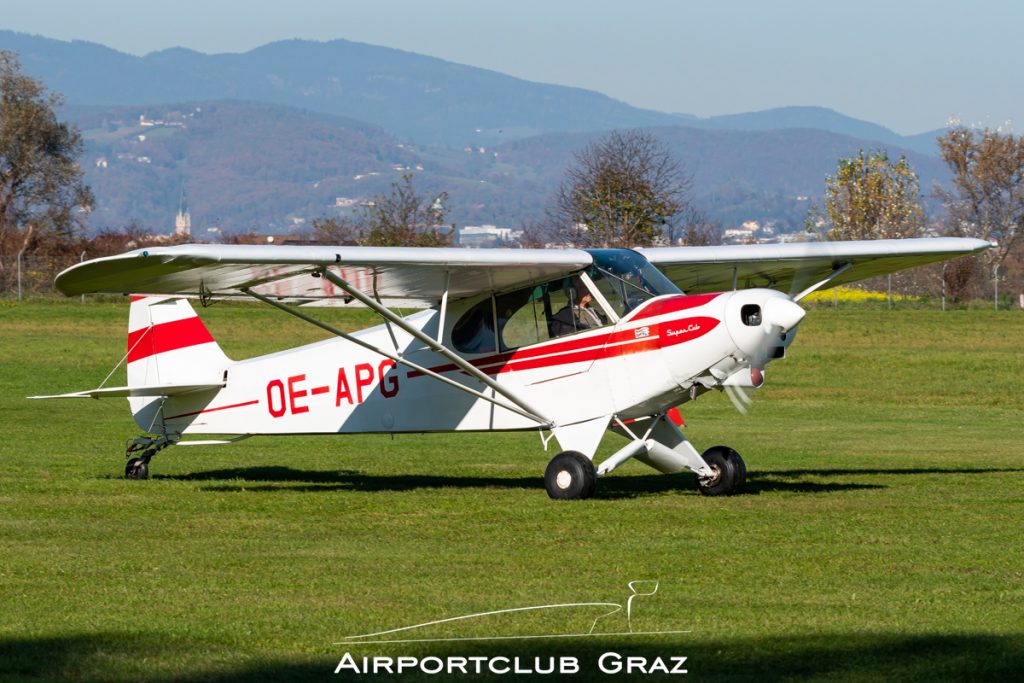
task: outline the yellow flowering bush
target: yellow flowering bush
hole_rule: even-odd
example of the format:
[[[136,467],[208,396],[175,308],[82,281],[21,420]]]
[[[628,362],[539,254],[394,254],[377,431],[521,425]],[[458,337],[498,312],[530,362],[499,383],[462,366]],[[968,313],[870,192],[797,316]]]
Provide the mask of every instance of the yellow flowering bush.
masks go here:
[[[874,302],[885,303],[888,299],[887,293],[860,289],[846,286],[838,286],[833,288],[814,292],[803,299],[805,302],[818,304],[847,303],[863,303]],[[919,301],[919,297],[893,293],[892,298],[893,302],[904,302]]]

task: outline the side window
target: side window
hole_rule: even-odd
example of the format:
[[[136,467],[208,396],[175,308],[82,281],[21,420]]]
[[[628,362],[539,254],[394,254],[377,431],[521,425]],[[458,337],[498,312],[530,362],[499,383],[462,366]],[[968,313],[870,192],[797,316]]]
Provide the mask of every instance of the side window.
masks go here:
[[[589,273],[595,285],[605,299],[620,317],[625,315],[629,309],[626,303],[626,298],[623,284],[619,281],[610,277],[605,277],[603,273],[595,268]]]
[[[645,301],[655,295],[641,286],[639,277],[634,273],[615,274],[603,271],[598,268],[593,268],[589,273],[595,285],[618,316],[622,317]]]
[[[452,330],[452,344],[456,350],[465,353],[481,353],[492,352],[496,351],[493,323],[493,298],[489,297],[475,305],[461,317]]]
[[[577,277],[568,277],[486,299],[471,307],[458,321],[452,329],[452,343],[456,351],[467,353],[488,353],[496,351],[494,324],[496,316],[501,343],[500,350],[504,351],[534,344],[558,337],[607,324],[607,316],[595,306],[591,306],[586,285]]]
[[[502,327],[503,349],[516,348],[545,341],[550,338],[547,321],[551,316],[551,302],[548,294],[549,284],[543,284],[531,289],[499,297],[499,323]],[[513,296],[518,294],[519,301],[511,300],[509,304],[520,304],[517,309],[513,306],[503,306],[504,300]]]

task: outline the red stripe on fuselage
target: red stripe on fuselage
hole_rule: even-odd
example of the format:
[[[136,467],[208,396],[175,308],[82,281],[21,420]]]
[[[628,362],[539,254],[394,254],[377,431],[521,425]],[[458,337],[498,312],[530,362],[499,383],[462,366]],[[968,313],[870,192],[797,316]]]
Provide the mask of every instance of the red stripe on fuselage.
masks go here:
[[[193,416],[201,414],[254,405],[258,404],[259,400],[252,400],[250,401],[200,410],[164,418],[166,420],[170,420]]]
[[[657,326],[660,338],[659,346],[664,347],[672,346],[682,343],[687,342],[705,335],[719,325],[720,321],[716,318],[703,316],[689,318],[664,322]]]
[[[612,335],[607,332],[601,334],[590,335],[571,339],[538,344],[514,351],[497,354],[471,360],[467,359],[470,364],[489,374],[497,374],[491,366],[503,366],[511,362],[520,362],[524,360],[544,356],[588,349],[596,351],[606,344]],[[446,364],[430,368],[434,372],[443,373],[461,369],[454,364]],[[417,371],[409,371],[408,377],[420,377],[425,373]]]
[[[163,323],[128,333],[128,355],[127,359],[129,363],[143,359],[155,354],[163,353],[215,341],[212,336],[199,318],[195,316],[179,320]]]
[[[645,336],[638,337],[638,327],[552,343],[535,345],[521,350],[475,359],[470,362],[488,375],[558,366],[574,363],[589,362],[655,350],[693,340],[710,332],[721,322],[717,319],[705,315],[650,325]],[[434,372],[442,373],[460,370],[454,363],[428,368]],[[407,376],[411,378],[423,376],[422,372],[410,371]]]
[[[633,321],[672,313],[699,307],[705,305],[721,295],[719,293],[685,296],[675,296],[668,298],[661,298],[653,300],[642,306],[628,321]]]

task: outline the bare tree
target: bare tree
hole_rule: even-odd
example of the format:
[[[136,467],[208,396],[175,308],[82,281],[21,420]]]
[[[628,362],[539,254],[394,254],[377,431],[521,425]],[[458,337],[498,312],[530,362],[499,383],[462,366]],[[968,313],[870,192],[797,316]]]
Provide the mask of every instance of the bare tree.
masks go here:
[[[534,220],[527,220],[520,223],[521,236],[519,240],[520,246],[524,248],[543,248],[549,243],[557,239],[551,228],[546,222]]]
[[[379,195],[362,207],[356,217],[326,218],[316,219],[312,222],[315,237],[320,243],[343,244],[356,244],[366,246],[447,246],[451,244],[455,229],[454,225],[446,224],[447,212],[445,204],[449,196],[444,192],[431,199],[417,194],[413,186],[413,173],[403,174],[401,182],[392,183],[390,193]]]
[[[723,231],[721,224],[710,220],[705,212],[688,203],[681,213],[679,219],[666,227],[665,234],[666,241],[669,245],[690,246],[707,246],[721,244]]]
[[[352,246],[359,244],[359,231],[351,217],[347,216],[331,217],[314,218],[311,222],[315,240],[321,244]]]
[[[952,231],[956,234],[997,242],[998,246],[985,252],[992,268],[1001,266],[1014,247],[1019,243],[1024,232],[1024,137],[986,128],[973,130],[957,125],[938,138],[938,144],[943,159],[953,174],[953,191],[937,190],[939,196],[943,199],[952,219]]]
[[[614,131],[574,155],[574,160],[558,190],[552,216],[566,241],[579,246],[628,247],[653,244],[674,231],[683,211],[689,206],[693,180],[660,142],[647,132],[635,130],[624,132]]]
[[[812,209],[808,221],[808,230],[824,229],[828,239],[841,240],[903,238],[920,235],[924,226],[924,213],[920,203],[920,188],[917,176],[903,155],[893,164],[884,150],[877,150],[866,154],[861,149],[856,156],[839,160],[835,175],[826,177],[824,211]]]
[[[14,53],[0,49],[0,288],[9,288],[14,255],[31,251],[33,243],[47,247],[53,254],[37,256],[49,262],[54,253],[62,262],[65,258],[61,244],[73,241],[94,201],[92,193],[82,180],[83,172],[76,161],[84,148],[79,130],[58,121],[56,112],[62,101],[57,93],[48,93],[42,83],[21,73],[19,61]]]

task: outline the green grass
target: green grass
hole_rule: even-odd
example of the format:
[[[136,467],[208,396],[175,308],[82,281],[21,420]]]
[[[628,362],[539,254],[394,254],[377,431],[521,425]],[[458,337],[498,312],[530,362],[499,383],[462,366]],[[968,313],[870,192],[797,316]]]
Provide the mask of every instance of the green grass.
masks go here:
[[[725,442],[743,453],[749,467],[748,495],[717,500],[700,497],[687,476],[662,476],[632,461],[601,481],[594,500],[560,504],[547,500],[540,477],[548,459],[536,434],[256,438],[228,447],[173,448],[154,458],[149,482],[123,481],[123,440],[138,434],[123,401],[25,401],[24,395],[90,388],[102,380],[124,351],[127,304],[71,302],[0,303],[0,678],[7,680],[316,680],[329,678],[342,655],[577,655],[586,681],[593,673],[601,652],[688,657],[689,678],[700,680],[1019,680],[1024,673],[1024,447],[1021,443],[1024,317],[1020,312],[818,309],[808,314],[788,360],[772,365],[751,415],[740,418],[721,394],[684,406],[689,436],[701,448]],[[634,604],[633,630],[691,630],[674,636],[394,645],[332,645],[345,636],[477,612],[537,604],[624,600],[634,579],[659,579],[659,593]],[[317,330],[262,307],[219,304],[202,314],[230,356],[243,357],[318,338]],[[587,615],[548,612],[433,629],[429,637],[556,633],[589,629]],[[325,313],[350,329],[371,323],[366,312]],[[618,614],[601,631],[627,630]]]

